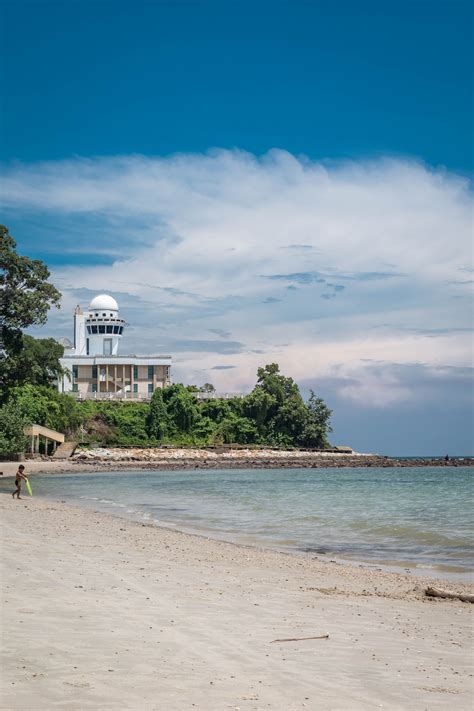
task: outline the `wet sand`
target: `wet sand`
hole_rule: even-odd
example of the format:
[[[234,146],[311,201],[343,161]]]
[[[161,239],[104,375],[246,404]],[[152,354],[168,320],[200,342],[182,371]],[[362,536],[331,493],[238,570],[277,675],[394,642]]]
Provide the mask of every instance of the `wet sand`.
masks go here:
[[[6,709],[154,709],[158,711],[292,709],[469,709],[472,703],[472,604],[423,597],[427,584],[453,588],[453,584],[264,550],[233,545],[136,523],[37,498],[14,501],[7,494],[0,496],[2,536],[2,625],[3,647],[0,706]],[[273,640],[325,636],[329,638],[288,641]],[[473,591],[467,585],[455,584],[458,591]]]

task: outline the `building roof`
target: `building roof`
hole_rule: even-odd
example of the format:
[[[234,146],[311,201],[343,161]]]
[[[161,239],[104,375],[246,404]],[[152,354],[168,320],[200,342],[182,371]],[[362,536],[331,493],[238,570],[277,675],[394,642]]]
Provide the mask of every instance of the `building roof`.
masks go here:
[[[66,354],[60,360],[61,364],[66,365],[70,364],[79,365],[104,365],[108,364],[123,365],[171,365],[172,359],[171,355],[149,355],[145,356],[129,355],[84,355]]]
[[[118,311],[118,304],[116,300],[112,296],[105,294],[100,294],[93,298],[89,305],[89,309],[92,310],[96,309],[98,310],[102,309],[109,310]]]

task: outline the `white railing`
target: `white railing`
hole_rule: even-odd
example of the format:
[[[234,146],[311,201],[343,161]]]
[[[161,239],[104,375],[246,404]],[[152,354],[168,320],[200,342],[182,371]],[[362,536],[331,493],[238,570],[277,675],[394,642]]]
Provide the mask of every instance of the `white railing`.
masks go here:
[[[109,401],[123,400],[144,401],[148,401],[152,398],[152,393],[117,392],[71,392],[67,394],[70,394],[78,400],[86,400]]]
[[[235,398],[243,398],[245,394],[238,392],[197,392],[193,393],[198,400],[221,399],[227,400]]]
[[[119,400],[144,401],[150,401],[153,393],[118,392],[78,392],[68,393],[78,400],[116,401]],[[243,398],[245,394],[236,392],[194,392],[193,395],[199,400],[222,399],[227,400],[235,398]]]

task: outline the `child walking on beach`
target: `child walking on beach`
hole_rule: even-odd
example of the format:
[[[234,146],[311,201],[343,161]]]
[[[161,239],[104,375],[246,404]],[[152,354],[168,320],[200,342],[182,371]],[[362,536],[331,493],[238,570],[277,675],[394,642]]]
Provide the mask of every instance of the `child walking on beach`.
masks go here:
[[[20,493],[21,495],[21,481],[23,480],[27,481],[27,477],[23,474],[25,469],[24,465],[19,465],[18,472],[17,470],[15,481],[16,488],[14,492],[12,492],[12,498],[14,499],[17,493],[17,499],[21,498]]]

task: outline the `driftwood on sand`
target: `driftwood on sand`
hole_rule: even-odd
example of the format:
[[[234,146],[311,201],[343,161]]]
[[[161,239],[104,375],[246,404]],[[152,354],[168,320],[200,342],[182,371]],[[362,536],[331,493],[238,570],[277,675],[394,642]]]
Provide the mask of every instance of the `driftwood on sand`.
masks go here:
[[[327,639],[329,638],[329,634],[324,634],[326,635],[317,636],[313,636],[297,638],[288,638],[278,639],[272,640],[272,643],[290,642],[297,641],[307,640],[322,639]]]
[[[466,602],[474,603],[474,595],[472,594],[458,593],[433,587],[428,587],[425,591],[425,595],[431,597],[436,597],[450,599],[457,599],[461,601]]]

